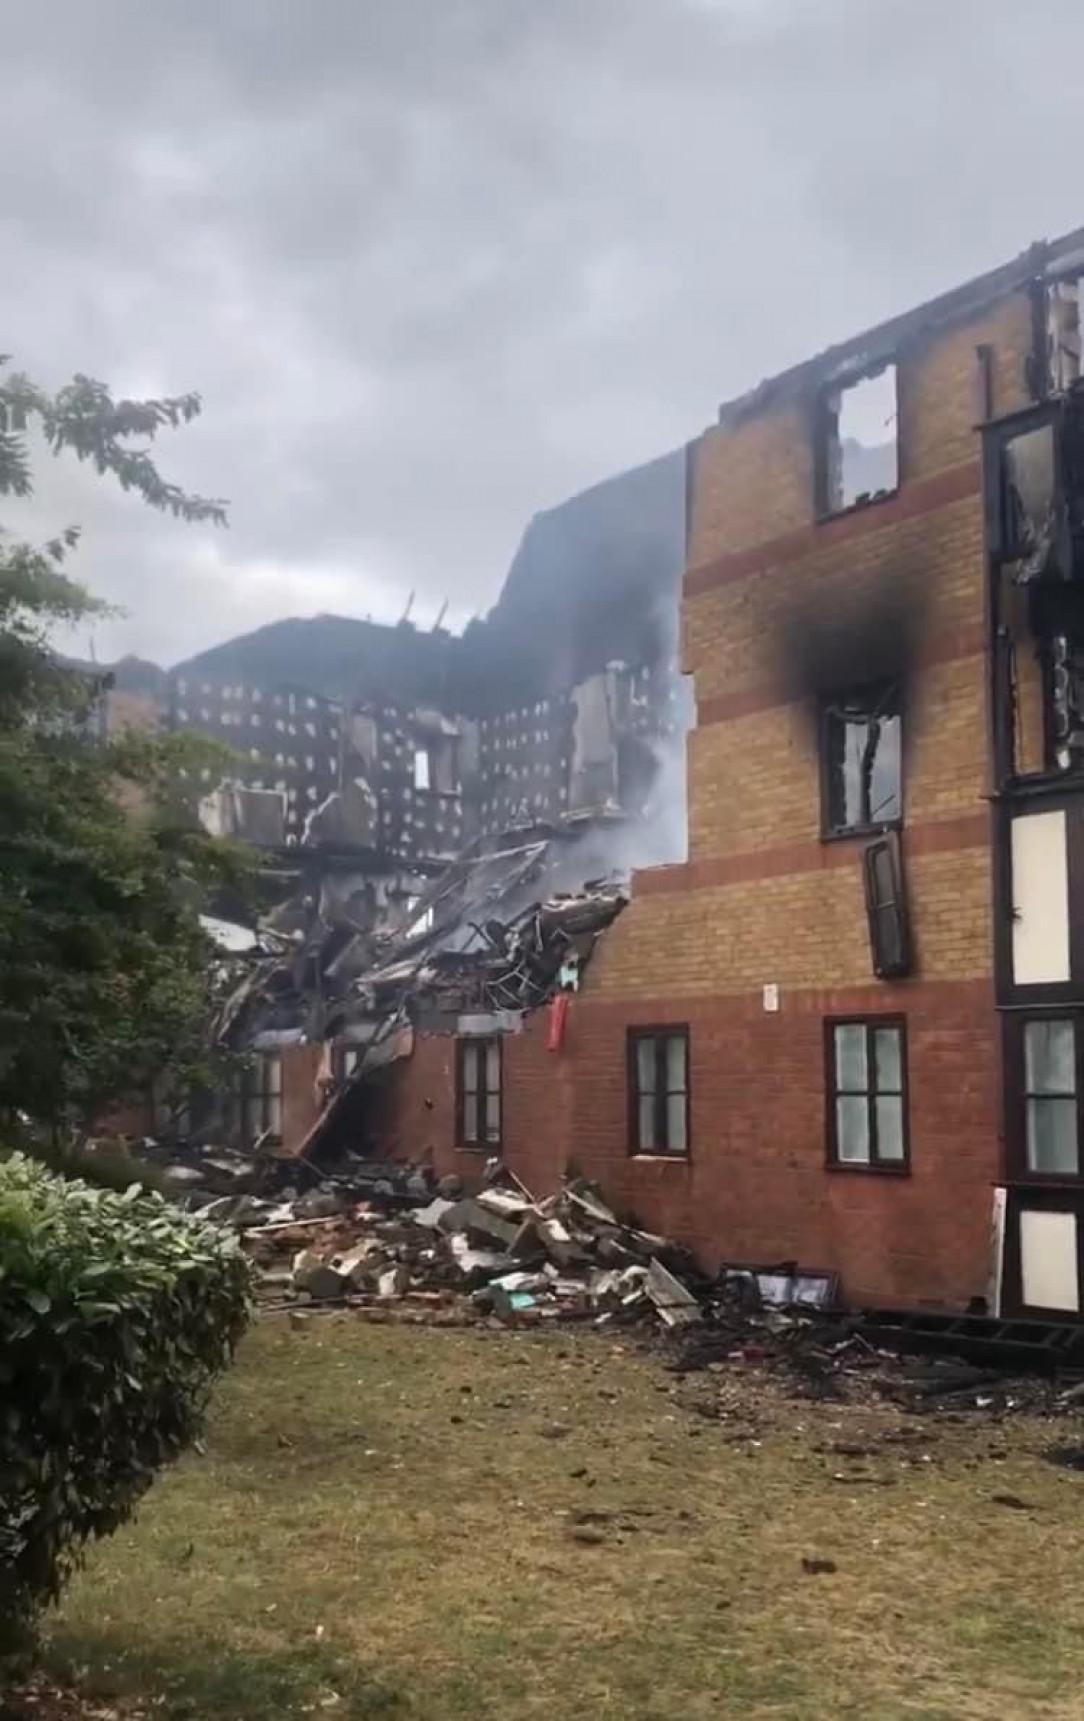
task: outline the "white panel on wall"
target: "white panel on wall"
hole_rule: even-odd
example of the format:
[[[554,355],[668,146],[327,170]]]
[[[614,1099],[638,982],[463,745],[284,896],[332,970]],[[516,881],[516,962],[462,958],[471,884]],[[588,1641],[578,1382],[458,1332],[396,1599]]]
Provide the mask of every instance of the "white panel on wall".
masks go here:
[[[1070,956],[1066,816],[1064,810],[1015,817],[1012,826],[1012,894],[1015,913],[1013,924],[1013,973],[1015,984],[1051,984],[1070,980]]]
[[[1028,1306],[1076,1313],[1080,1311],[1077,1257],[1077,1219],[1074,1213],[1039,1210],[1022,1210],[1020,1214],[1020,1247],[1023,1302]]]

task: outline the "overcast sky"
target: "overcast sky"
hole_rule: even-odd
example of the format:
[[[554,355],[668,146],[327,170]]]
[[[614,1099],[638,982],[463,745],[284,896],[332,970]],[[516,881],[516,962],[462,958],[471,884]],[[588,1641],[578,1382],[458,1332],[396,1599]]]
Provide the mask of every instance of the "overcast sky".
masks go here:
[[[126,392],[202,391],[204,420],[160,449],[166,474],[232,503],[227,533],[169,522],[67,461],[44,466],[32,510],[5,509],[6,524],[29,531],[82,522],[81,576],[129,612],[95,634],[101,658],[133,649],[164,662],[271,619],[329,611],[394,620],[414,587],[416,619],[430,621],[446,598],[458,622],[491,603],[529,515],[608,474],[677,445],[711,419],[719,401],[809,353],[1084,220],[1080,68],[1084,61],[1084,7],[1070,0],[656,0],[183,0],[39,0],[5,10],[0,128],[0,347],[49,387],[82,369]]]

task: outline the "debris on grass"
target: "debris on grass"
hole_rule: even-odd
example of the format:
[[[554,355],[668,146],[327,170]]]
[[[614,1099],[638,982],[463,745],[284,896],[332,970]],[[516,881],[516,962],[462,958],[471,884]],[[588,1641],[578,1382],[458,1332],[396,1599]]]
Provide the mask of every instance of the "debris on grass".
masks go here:
[[[431,1168],[344,1153],[332,1164],[276,1160],[263,1149],[247,1155],[221,1149],[187,1148],[164,1165],[181,1201],[233,1226],[260,1270],[263,1306],[297,1313],[348,1308],[372,1321],[530,1328],[561,1322],[630,1327],[657,1343],[666,1366],[677,1376],[733,1377],[754,1368],[782,1381],[796,1396],[853,1404],[886,1399],[916,1416],[983,1413],[995,1420],[1022,1410],[1053,1414],[1084,1410],[1084,1327],[1056,1323],[1000,1321],[972,1311],[960,1316],[890,1310],[841,1313],[837,1274],[792,1262],[751,1265],[724,1263],[713,1276],[703,1273],[688,1252],[618,1216],[591,1183],[574,1177],[540,1200],[497,1158],[487,1162],[478,1187],[470,1191],[458,1175],[438,1178]],[[692,1408],[708,1419],[729,1420],[727,1394],[701,1395]],[[749,1425],[732,1436],[746,1442],[763,1432]],[[147,1142],[146,1154],[162,1168],[164,1151]],[[288,1177],[310,1180],[304,1192],[285,1181]]]

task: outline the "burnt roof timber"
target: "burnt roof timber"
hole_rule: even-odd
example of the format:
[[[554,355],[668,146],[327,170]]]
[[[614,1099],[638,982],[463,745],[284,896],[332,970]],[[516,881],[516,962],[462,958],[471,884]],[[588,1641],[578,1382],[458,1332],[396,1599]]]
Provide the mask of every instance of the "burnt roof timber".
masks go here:
[[[793,366],[719,406],[718,427],[731,429],[777,402],[801,397],[834,380],[855,377],[890,361],[905,346],[924,335],[967,317],[1035,280],[1057,278],[1077,264],[1084,273],[1084,226],[1053,241],[1037,241],[1010,261]]]

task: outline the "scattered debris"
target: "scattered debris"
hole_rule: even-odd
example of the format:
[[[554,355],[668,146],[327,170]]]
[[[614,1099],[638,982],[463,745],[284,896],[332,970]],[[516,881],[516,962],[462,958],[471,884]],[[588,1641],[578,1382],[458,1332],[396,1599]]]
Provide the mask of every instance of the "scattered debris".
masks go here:
[[[1047,1462],[1063,1468],[1078,1471],[1084,1471],[1084,1446],[1078,1445],[1059,1445],[1047,1449],[1042,1455]]]
[[[801,1563],[802,1571],[809,1575],[820,1575],[835,1574],[838,1570],[836,1562],[829,1558],[815,1557],[803,1557]]]
[[[245,1248],[261,1269],[262,1300],[267,1307],[312,1312],[349,1306],[371,1319],[528,1326],[564,1321],[654,1328],[667,1366],[674,1375],[729,1376],[751,1366],[774,1375],[800,1396],[849,1403],[886,1399],[917,1415],[980,1411],[996,1419],[1020,1410],[1062,1414],[1084,1407],[1084,1326],[880,1310],[851,1315],[836,1310],[837,1276],[792,1262],[757,1265],[724,1263],[712,1277],[701,1272],[686,1251],[618,1216],[587,1181],[571,1177],[555,1194],[540,1200],[496,1158],[487,1163],[475,1191],[465,1191],[460,1176],[437,1177],[431,1168],[344,1153],[318,1168],[310,1161],[283,1161],[262,1150],[247,1156],[218,1149],[161,1150],[146,1142],[146,1156],[167,1165],[180,1203],[237,1228]],[[707,1419],[726,1421],[737,1412],[721,1389],[691,1406]],[[868,1442],[838,1440],[830,1450],[851,1461],[878,1455]],[[755,1444],[763,1431],[745,1417],[733,1438]],[[879,1481],[852,1469],[837,1479],[851,1483]],[[1084,1447],[1078,1465],[1050,1454],[1050,1461],[1084,1469]],[[907,1462],[932,1462],[928,1452]]]
[[[1034,1504],[1026,1501],[1011,1493],[1000,1493],[991,1496],[992,1502],[1007,1508],[1019,1511],[1029,1511],[1035,1509]]]

